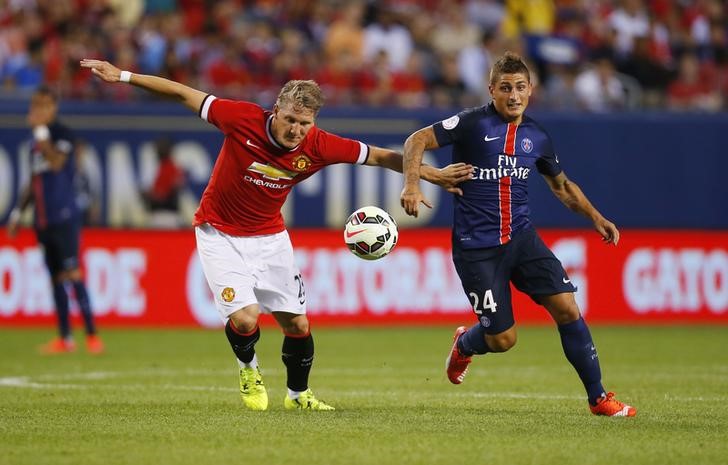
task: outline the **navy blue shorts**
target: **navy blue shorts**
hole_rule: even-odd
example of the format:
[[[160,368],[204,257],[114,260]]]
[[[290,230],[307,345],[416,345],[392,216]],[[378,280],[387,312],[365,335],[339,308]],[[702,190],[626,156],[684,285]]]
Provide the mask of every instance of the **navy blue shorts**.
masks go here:
[[[46,264],[52,277],[63,271],[67,271],[75,269],[79,267],[79,259],[78,259],[80,236],[80,225],[76,221],[50,225],[46,228],[42,230],[36,230],[37,239],[43,248]]]
[[[453,261],[465,292],[481,325],[485,327],[487,334],[498,334],[514,326],[510,283],[539,303],[539,296],[543,296],[576,291],[561,263],[543,242],[533,227],[528,227],[516,234],[510,242],[500,246],[478,249],[463,249],[453,243]]]

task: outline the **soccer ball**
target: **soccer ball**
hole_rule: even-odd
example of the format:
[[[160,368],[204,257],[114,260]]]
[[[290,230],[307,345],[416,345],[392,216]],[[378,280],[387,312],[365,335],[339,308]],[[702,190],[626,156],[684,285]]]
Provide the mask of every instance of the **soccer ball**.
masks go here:
[[[358,209],[351,214],[347,220],[344,230],[344,240],[351,252],[358,257],[367,260],[377,260],[388,254],[396,245],[398,237],[398,231],[396,222],[386,211],[374,206],[366,206]]]

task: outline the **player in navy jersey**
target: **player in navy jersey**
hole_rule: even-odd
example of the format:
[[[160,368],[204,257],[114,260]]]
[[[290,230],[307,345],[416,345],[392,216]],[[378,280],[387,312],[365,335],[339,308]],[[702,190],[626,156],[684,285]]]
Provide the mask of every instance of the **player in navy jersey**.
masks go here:
[[[472,178],[461,184],[462,196],[455,196],[452,238],[453,260],[464,290],[479,321],[469,329],[463,326],[456,329],[452,347],[446,361],[448,379],[455,384],[462,383],[473,355],[508,351],[516,342],[516,332],[511,303],[510,283],[546,309],[557,324],[566,358],[573,365],[585,387],[591,411],[596,415],[619,416],[634,416],[637,410],[613,398],[615,394],[605,392],[601,382],[601,372],[594,343],[573,295],[576,290],[559,261],[538,236],[529,219],[527,180],[534,170],[541,174],[556,197],[570,209],[589,218],[606,243],[617,245],[619,238],[618,228],[600,214],[574,182],[567,178],[554,151],[550,137],[535,121],[524,114],[532,89],[529,70],[519,56],[508,52],[492,66],[489,88],[493,103],[486,106],[465,110],[452,117],[415,132],[406,140],[404,152],[404,185],[400,202],[408,215],[417,217],[419,204],[427,202],[419,188],[419,168],[424,150],[452,145],[453,161],[473,165]]]
[[[305,288],[281,214],[281,209],[292,187],[328,165],[336,163],[364,164],[402,171],[402,155],[394,151],[371,146],[326,132],[315,127],[315,119],[323,103],[322,91],[314,81],[291,80],[282,87],[272,111],[267,111],[252,103],[219,98],[170,80],[154,76],[132,74],[100,60],[83,60],[80,64],[107,82],[125,82],[159,94],[175,98],[226,135],[194,219],[197,248],[203,270],[225,325],[225,332],[240,367],[240,393],[245,407],[254,410],[267,410],[268,396],[258,365],[255,346],[260,337],[258,323],[259,313],[271,313],[283,330],[282,359],[287,371],[287,392],[283,404],[287,410],[334,410],[331,406],[317,399],[309,389],[308,382],[314,355],[314,345],[306,312]],[[421,167],[422,178],[458,193],[457,183],[468,179],[471,167],[461,162],[439,170],[429,166]]]
[[[34,227],[38,241],[43,248],[46,264],[51,276],[56,313],[58,318],[59,336],[40,348],[43,353],[61,353],[75,351],[75,345],[71,332],[69,317],[69,298],[68,291],[72,291],[84,320],[87,351],[96,354],[103,352],[103,343],[97,334],[88,296],[78,260],[81,219],[77,204],[74,180],[76,173],[74,146],[75,137],[71,130],[57,120],[58,105],[55,95],[46,88],[38,88],[31,97],[28,121],[33,130],[33,143],[31,147],[31,167],[32,175],[30,185],[21,193],[18,205],[11,213],[8,225],[8,232],[11,238],[15,235],[22,212],[31,202],[34,206]]]

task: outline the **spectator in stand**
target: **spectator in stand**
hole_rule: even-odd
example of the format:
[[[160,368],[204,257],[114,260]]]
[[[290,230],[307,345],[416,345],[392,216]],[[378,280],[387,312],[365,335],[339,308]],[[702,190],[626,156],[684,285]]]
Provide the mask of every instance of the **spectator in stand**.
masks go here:
[[[501,24],[505,16],[505,8],[501,1],[495,0],[467,0],[464,5],[466,15],[469,19],[480,27],[481,31],[492,31],[497,29]]]
[[[440,20],[431,37],[431,45],[436,54],[454,54],[466,48],[475,46],[479,41],[481,37],[479,29],[475,24],[471,23],[465,15],[465,11],[460,8],[454,8],[448,3],[444,3],[439,12]]]
[[[667,91],[667,104],[669,109],[681,111],[719,111],[722,105],[722,98],[713,81],[701,75],[700,64],[695,53],[686,53],[680,58],[677,79],[670,84]]]
[[[482,101],[478,96],[474,96],[470,100],[466,102],[466,88],[464,83],[460,77],[457,58],[455,55],[444,55],[440,57],[438,69],[439,73],[435,80],[430,83],[432,102],[432,106],[443,108],[448,108],[466,106],[474,106],[481,105]]]
[[[22,91],[30,91],[38,87],[44,81],[43,54],[43,44],[38,41],[34,41],[29,44],[28,54],[17,58],[20,58],[6,68],[3,73],[5,82],[2,83],[5,87],[13,89],[18,89]]]
[[[611,13],[607,19],[614,33],[614,45],[617,56],[621,58],[630,54],[633,49],[635,39],[639,37],[647,37],[650,29],[650,23],[642,0],[622,0],[622,5]]]
[[[159,164],[155,179],[150,189],[143,195],[150,212],[149,226],[158,229],[174,229],[181,226],[181,220],[179,212],[179,196],[185,182],[184,172],[176,165],[172,156],[172,141],[167,137],[161,137],[155,141],[155,149]]]
[[[553,0],[505,0],[506,13],[501,26],[502,33],[506,39],[512,40],[519,37],[527,35],[545,35],[549,33],[553,30],[555,18],[555,6]]]
[[[211,63],[207,69],[205,79],[208,84],[215,92],[223,94],[243,94],[242,88],[247,84],[251,83],[252,79],[246,68],[245,62],[241,59],[241,55],[240,51],[235,43],[229,43],[224,46],[224,53]],[[120,86],[123,87],[131,87],[129,86]]]
[[[652,108],[658,107],[661,103],[662,97],[669,82],[671,77],[671,72],[663,65],[652,56],[650,49],[650,38],[646,37],[635,37],[633,50],[623,62],[619,66],[619,71],[635,78],[643,89],[643,105]]]
[[[565,53],[577,53],[579,64],[602,47],[611,47],[616,68],[635,75],[646,88],[647,107],[665,108],[664,87],[644,80],[657,69],[628,69],[622,67],[646,68],[632,53],[647,37],[651,59],[674,74],[678,58],[687,51],[696,52],[703,68],[714,68],[718,87],[728,81],[728,71],[717,63],[728,48],[725,43],[728,8],[723,0],[678,1],[674,0],[605,0],[584,2],[541,0],[465,0],[458,2],[399,0],[308,0],[304,2],[164,0],[41,1],[0,2],[0,85],[0,91],[12,98],[20,87],[33,88],[41,80],[59,92],[77,99],[125,101],[143,99],[138,89],[108,89],[72,65],[83,56],[109,57],[127,70],[151,72],[270,106],[281,84],[290,79],[314,79],[319,69],[336,67],[343,48],[347,51],[356,79],[341,94],[353,97],[333,100],[329,104],[397,105],[386,91],[386,74],[370,70],[385,51],[389,72],[402,72],[414,50],[420,53],[420,72],[427,85],[426,94],[441,91],[432,87],[439,78],[439,54],[459,53],[461,76],[470,94],[480,95],[480,103],[490,98],[481,78],[483,67],[490,66],[488,55],[506,49],[517,50],[546,83],[551,65],[573,62],[544,60],[544,55],[563,58]],[[472,46],[474,30],[492,42]],[[548,110],[547,102],[532,98],[532,104]],[[236,54],[234,61],[224,57],[227,46]],[[374,97],[366,94],[373,86],[379,89]],[[218,87],[211,78],[228,82]],[[248,77],[236,79],[241,69]]]
[[[543,103],[545,107],[559,111],[572,111],[579,108],[581,104],[578,98],[575,85],[578,69],[576,65],[554,65],[550,67],[550,76],[545,86],[544,99]]]
[[[426,83],[423,77],[422,67],[423,63],[422,54],[419,52],[413,52],[408,58],[404,69],[392,72],[392,89],[395,101],[398,105],[404,108],[423,108],[429,104],[429,99],[426,90]]]
[[[340,49],[339,55],[336,59],[327,61],[321,69],[316,73],[316,80],[327,96],[327,101],[340,105],[350,105],[354,103],[354,92],[356,76],[356,59],[345,49]]]
[[[388,63],[391,70],[400,70],[404,68],[413,49],[412,37],[408,29],[397,22],[393,13],[386,8],[380,6],[376,13],[376,20],[365,28],[364,47],[364,52],[365,60],[371,62],[376,58],[380,51],[387,51]]]
[[[490,98],[488,88],[488,80],[487,76],[492,65],[492,59],[493,51],[496,46],[496,35],[494,31],[486,30],[481,36],[478,44],[464,49],[459,53],[458,60],[458,64],[460,75],[468,91],[472,94],[478,95],[482,98],[481,102],[487,102]]]
[[[622,109],[626,104],[626,94],[623,86],[617,75],[608,50],[602,50],[597,53],[590,66],[577,76],[574,87],[581,109],[591,112],[602,113]]]
[[[357,86],[361,91],[360,101],[367,105],[375,107],[391,104],[393,76],[389,68],[389,60],[387,52],[382,49],[368,66],[361,70],[358,77]]]
[[[359,0],[346,4],[340,14],[333,22],[326,33],[323,45],[323,47],[327,61],[335,60],[342,52],[346,52],[350,58],[357,67],[361,66],[364,58],[364,35],[363,20],[365,9],[365,4]]]

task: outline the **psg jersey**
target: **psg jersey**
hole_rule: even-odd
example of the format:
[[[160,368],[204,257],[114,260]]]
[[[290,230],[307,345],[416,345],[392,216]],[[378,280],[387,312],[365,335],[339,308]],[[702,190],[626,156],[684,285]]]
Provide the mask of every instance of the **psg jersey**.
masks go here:
[[[50,142],[56,149],[66,154],[66,160],[60,170],[54,171],[34,141],[31,146],[31,187],[33,195],[35,213],[34,218],[35,228],[44,229],[49,226],[79,219],[79,213],[76,201],[76,190],[74,184],[74,180],[76,169],[74,154],[74,136],[70,129],[56,121],[48,125],[50,135]]]
[[[508,243],[516,232],[530,225],[528,199],[528,178],[533,172],[534,166],[541,175],[557,176],[562,170],[554,151],[550,137],[534,120],[524,115],[521,123],[517,125],[504,121],[491,105],[465,110],[452,117],[434,124],[433,128],[440,147],[451,145],[453,162],[463,162],[473,165],[472,178],[461,185],[463,196],[455,196],[454,213],[453,240],[459,247],[467,249],[490,247]]]
[[[282,147],[272,137],[270,129],[272,113],[252,103],[222,99],[208,95],[203,102],[200,111],[201,118],[213,124],[225,134],[225,138],[194,219],[195,226],[207,223],[229,235],[238,236],[252,236],[278,233],[285,229],[281,209],[292,187],[328,165],[338,163],[365,164],[368,154],[368,146],[358,141],[340,137],[315,127],[311,128],[301,143],[293,149]]]

